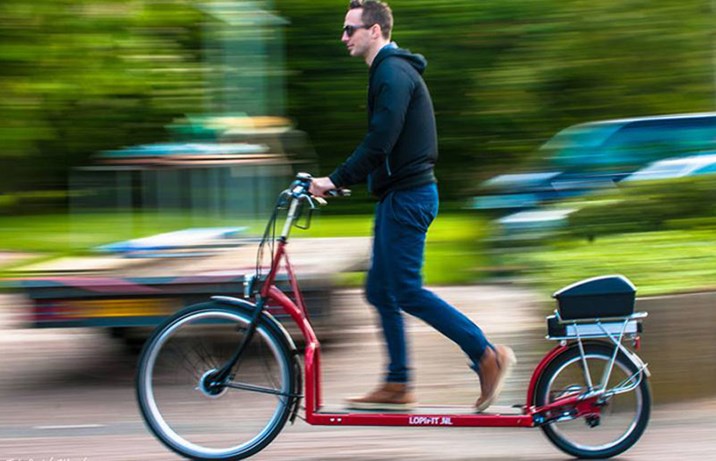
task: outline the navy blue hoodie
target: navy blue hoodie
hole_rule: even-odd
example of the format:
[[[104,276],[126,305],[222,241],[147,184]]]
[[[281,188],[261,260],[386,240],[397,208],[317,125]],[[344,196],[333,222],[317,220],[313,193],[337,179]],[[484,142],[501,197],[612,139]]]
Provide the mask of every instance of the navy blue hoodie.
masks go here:
[[[389,191],[419,186],[436,182],[433,170],[438,154],[436,126],[432,101],[426,85],[421,76],[428,63],[420,54],[412,54],[407,50],[387,46],[380,51],[370,66],[368,96],[368,132],[349,158],[328,176],[338,188],[363,182],[367,179],[371,192],[378,197],[384,197]]]

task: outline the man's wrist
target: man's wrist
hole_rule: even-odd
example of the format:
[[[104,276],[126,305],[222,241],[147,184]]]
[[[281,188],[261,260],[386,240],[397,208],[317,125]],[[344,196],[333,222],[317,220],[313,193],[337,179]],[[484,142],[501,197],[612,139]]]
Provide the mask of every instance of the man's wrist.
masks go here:
[[[340,188],[344,186],[344,182],[341,177],[338,173],[339,172],[335,171],[328,176],[328,177],[331,181],[334,184],[335,188]]]

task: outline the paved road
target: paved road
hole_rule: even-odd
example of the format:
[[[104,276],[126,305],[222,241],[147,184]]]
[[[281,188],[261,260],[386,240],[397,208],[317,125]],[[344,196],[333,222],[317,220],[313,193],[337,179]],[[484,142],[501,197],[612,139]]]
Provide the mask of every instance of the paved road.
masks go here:
[[[128,461],[177,459],[148,434],[138,415],[133,392],[133,369],[135,357],[123,350],[122,345],[94,330],[29,330],[21,328],[22,300],[5,295],[0,301],[0,460]],[[346,428],[311,427],[300,421],[286,429],[271,446],[252,459],[267,460],[558,460],[568,458],[551,446],[538,429]],[[550,344],[543,340],[543,320],[535,308],[541,301],[530,292],[514,288],[481,286],[437,289],[439,293],[458,305],[482,326],[494,341],[514,345],[520,362],[498,405],[522,404],[529,373]],[[381,345],[372,312],[356,291],[340,295],[344,336],[324,346],[325,400],[339,404],[343,396],[361,393],[375,384],[381,368]],[[657,403],[646,435],[622,460],[716,459],[716,394],[685,403],[658,404],[660,396],[655,392]],[[417,321],[409,321],[411,344],[417,372],[417,391],[422,404],[470,404],[476,397],[478,384],[457,347]]]

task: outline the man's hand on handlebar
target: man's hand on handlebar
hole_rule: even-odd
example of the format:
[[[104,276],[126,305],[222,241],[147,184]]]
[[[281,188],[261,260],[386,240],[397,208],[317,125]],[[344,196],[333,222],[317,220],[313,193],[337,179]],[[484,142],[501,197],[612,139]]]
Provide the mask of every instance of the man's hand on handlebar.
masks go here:
[[[327,193],[332,190],[336,190],[336,187],[329,177],[323,177],[319,178],[313,178],[310,185],[309,192],[313,195],[317,197],[327,197]]]

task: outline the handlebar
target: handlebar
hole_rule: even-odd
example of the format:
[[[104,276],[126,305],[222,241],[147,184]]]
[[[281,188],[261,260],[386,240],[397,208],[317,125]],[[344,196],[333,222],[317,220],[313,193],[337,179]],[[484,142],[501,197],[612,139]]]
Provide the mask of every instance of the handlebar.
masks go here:
[[[309,192],[310,186],[313,178],[309,173],[301,172],[296,175],[296,178],[291,185],[288,190],[293,198],[301,200],[307,198],[313,209],[313,202],[315,201],[322,205],[325,205],[325,201],[320,197],[316,197]],[[327,191],[325,195],[329,197],[346,197],[351,195],[350,189],[338,188]]]
[[[287,239],[291,228],[293,225],[302,229],[308,229],[310,225],[312,211],[320,206],[327,205],[326,200],[322,197],[315,196],[310,193],[310,187],[313,179],[310,174],[301,172],[297,174],[295,179],[288,188],[281,193],[277,205],[276,210],[287,207],[288,211],[287,218],[281,236],[282,239]],[[326,192],[325,196],[332,197],[350,196],[352,192],[348,189],[337,188]],[[303,204],[308,204],[309,208],[308,214],[304,225],[299,225],[298,220],[302,213]],[[269,222],[275,222],[276,212]]]

